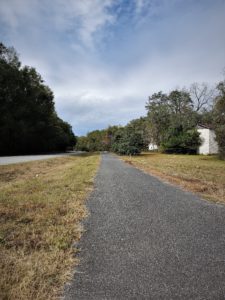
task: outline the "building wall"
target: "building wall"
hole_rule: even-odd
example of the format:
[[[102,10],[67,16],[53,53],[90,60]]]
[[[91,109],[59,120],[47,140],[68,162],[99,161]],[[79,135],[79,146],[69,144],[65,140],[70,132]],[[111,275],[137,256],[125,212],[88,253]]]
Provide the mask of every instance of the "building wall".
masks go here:
[[[199,154],[209,154],[209,129],[207,129],[203,128],[205,129],[200,129],[196,130],[200,133],[200,136],[202,143],[199,148],[198,150]]]
[[[159,149],[158,148],[157,145],[156,145],[152,143],[151,142],[148,146],[148,148],[150,151],[155,150]]]
[[[200,133],[200,137],[202,141],[202,143],[198,150],[199,154],[206,154],[204,155],[213,154],[217,154],[218,152],[218,145],[216,141],[215,140],[215,135],[214,131],[206,128],[202,128],[204,129],[200,129],[196,130]]]
[[[209,130],[209,154],[217,154],[218,152],[218,145],[215,139],[216,137],[215,132],[213,130]]]

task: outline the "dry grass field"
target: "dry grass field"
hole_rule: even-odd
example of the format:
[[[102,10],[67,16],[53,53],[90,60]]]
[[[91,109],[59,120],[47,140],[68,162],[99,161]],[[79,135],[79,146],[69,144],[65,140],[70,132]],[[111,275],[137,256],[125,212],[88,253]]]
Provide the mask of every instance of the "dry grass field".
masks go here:
[[[64,284],[70,277],[72,268],[77,262],[77,258],[73,256],[78,250],[73,247],[74,242],[78,241],[82,233],[80,222],[87,214],[85,206],[85,200],[93,185],[93,181],[99,162],[99,155],[87,155],[83,156],[66,157],[6,166],[0,166],[0,267],[1,271],[0,282],[0,299],[4,300],[9,299],[25,300],[38,299],[56,299],[60,294]]]
[[[129,157],[120,157],[127,162],[144,171],[160,178],[173,184],[177,184],[185,189],[196,193],[205,198],[213,201],[225,203],[225,162],[218,159],[214,156],[190,155],[172,155],[156,153],[143,153],[139,156]]]

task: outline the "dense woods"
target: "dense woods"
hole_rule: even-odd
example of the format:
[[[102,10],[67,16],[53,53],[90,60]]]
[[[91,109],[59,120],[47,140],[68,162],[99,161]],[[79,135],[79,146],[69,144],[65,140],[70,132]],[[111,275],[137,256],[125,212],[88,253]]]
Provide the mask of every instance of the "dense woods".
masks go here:
[[[0,155],[7,155],[63,151],[70,147],[75,145],[76,139],[73,133],[70,125],[59,118],[55,110],[53,93],[47,85],[45,85],[41,76],[34,68],[26,66],[22,67],[17,54],[14,48],[8,48],[0,42],[0,107],[1,111],[0,116]]]

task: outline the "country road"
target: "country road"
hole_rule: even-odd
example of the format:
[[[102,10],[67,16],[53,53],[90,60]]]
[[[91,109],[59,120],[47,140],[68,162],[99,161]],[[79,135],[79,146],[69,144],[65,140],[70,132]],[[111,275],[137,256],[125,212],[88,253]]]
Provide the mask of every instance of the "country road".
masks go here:
[[[76,270],[71,283],[66,286],[64,298],[68,300],[77,299],[94,299],[98,300],[115,299],[203,299],[225,299],[225,207],[205,201],[192,194],[162,182],[155,178],[140,171],[109,154],[104,154],[102,158],[101,166],[95,181],[95,188],[88,202],[88,206],[90,213],[84,224],[85,232],[79,244],[80,252],[80,265]]]
[[[48,159],[56,157],[61,157],[67,155],[76,155],[82,153],[79,151],[76,152],[66,153],[51,154],[35,155],[31,155],[13,156],[4,156],[0,157],[0,165],[5,165],[19,163],[27,162],[32,161],[39,160]]]

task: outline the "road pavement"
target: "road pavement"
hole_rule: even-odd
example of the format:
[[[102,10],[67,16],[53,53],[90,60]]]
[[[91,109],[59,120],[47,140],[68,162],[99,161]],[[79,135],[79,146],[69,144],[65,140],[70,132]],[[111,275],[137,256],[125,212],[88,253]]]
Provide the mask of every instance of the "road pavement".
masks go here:
[[[14,156],[8,156],[0,157],[0,165],[6,165],[10,164],[21,163],[31,161],[39,160],[48,159],[56,157],[61,157],[67,155],[73,155],[80,154],[80,152],[72,152],[70,153],[64,153],[52,154],[36,155],[32,155]]]
[[[122,299],[192,299],[196,300],[219,299],[225,299],[225,206],[208,202],[190,193],[165,183],[121,161],[117,158],[109,154],[104,154],[102,158],[100,169],[96,178],[95,188],[88,202],[88,206],[90,213],[84,224],[86,230],[79,244],[81,261],[70,284],[66,285],[64,299],[68,300],[77,299],[93,300]]]

